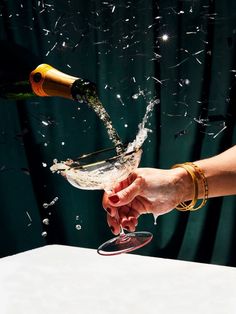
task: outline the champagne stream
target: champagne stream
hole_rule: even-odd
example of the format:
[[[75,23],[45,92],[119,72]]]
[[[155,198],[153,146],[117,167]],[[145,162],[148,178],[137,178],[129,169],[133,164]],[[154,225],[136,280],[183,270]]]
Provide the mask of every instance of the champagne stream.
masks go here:
[[[89,101],[88,104],[94,111],[103,123],[107,131],[109,138],[113,143],[116,148],[116,151],[118,155],[124,153],[124,145],[123,144],[115,128],[113,127],[111,119],[109,115],[106,111],[102,104],[97,97],[89,97]],[[154,107],[154,106],[160,102],[159,99],[155,99],[151,101],[150,101],[148,105],[147,106],[146,111],[141,123],[139,125],[139,130],[133,142],[130,142],[126,151],[125,152],[126,153],[136,150],[137,150],[142,147],[142,146],[148,135],[148,134],[151,130],[145,127],[151,114]]]
[[[111,119],[109,115],[98,98],[99,97],[89,97],[88,102],[89,107],[91,107],[103,123],[105,127],[108,134],[109,138],[115,146],[117,154],[118,155],[124,152],[124,146],[117,132],[113,126],[112,123]]]

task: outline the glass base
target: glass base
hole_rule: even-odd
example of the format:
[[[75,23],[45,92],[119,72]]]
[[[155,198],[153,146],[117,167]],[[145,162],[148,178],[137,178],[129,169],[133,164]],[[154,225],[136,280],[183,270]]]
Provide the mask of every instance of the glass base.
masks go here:
[[[114,255],[130,252],[140,248],[144,246],[149,243],[152,239],[153,237],[152,233],[148,232],[140,231],[142,232],[133,232],[119,235],[119,236],[109,240],[101,245],[97,250],[97,252],[101,255],[109,256]]]

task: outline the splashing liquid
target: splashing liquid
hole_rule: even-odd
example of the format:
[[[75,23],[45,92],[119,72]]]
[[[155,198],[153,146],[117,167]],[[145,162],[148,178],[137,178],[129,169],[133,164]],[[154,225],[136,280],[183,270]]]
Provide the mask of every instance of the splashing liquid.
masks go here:
[[[147,138],[148,134],[151,130],[146,127],[147,123],[155,105],[160,103],[160,99],[154,99],[149,102],[147,106],[145,114],[141,122],[138,127],[138,132],[134,140],[128,144],[126,150],[124,150],[124,146],[117,132],[113,126],[111,119],[109,115],[98,98],[93,96],[88,96],[87,101],[88,105],[92,108],[103,123],[107,131],[109,138],[113,143],[116,149],[117,154],[119,155],[123,153],[125,154],[140,149]]]
[[[99,97],[88,97],[88,106],[92,108],[99,118],[103,123],[105,127],[108,134],[110,140],[111,140],[115,147],[118,155],[123,153],[124,151],[124,146],[117,132],[113,126],[112,123],[111,119],[109,115],[98,98]]]
[[[152,131],[146,127],[146,125],[155,105],[161,101],[159,99],[155,99],[149,102],[147,106],[146,111],[141,123],[138,125],[139,130],[133,142],[129,143],[125,152],[124,150],[124,146],[117,132],[113,126],[111,119],[109,115],[106,111],[99,99],[96,97],[90,96],[87,100],[88,105],[92,108],[103,123],[107,131],[109,138],[113,143],[116,148],[117,155],[124,153],[128,153],[132,151],[140,149],[148,136],[148,132]]]
[[[138,125],[139,130],[133,142],[129,143],[127,150],[127,152],[134,151],[132,150],[137,150],[142,147],[143,143],[144,143],[148,136],[148,133],[152,131],[146,127],[146,123],[147,123],[150,117],[155,105],[160,103],[160,100],[158,99],[154,99],[150,101],[147,106],[146,111],[141,123]]]
[[[87,160],[90,154],[81,156],[81,158],[74,161],[70,159],[58,163],[57,160],[51,168],[51,172],[56,172],[61,174],[74,186],[81,189],[91,189],[89,190],[101,189],[110,190],[114,185],[128,177],[131,172],[138,167],[141,157],[142,151],[141,147],[151,130],[145,127],[146,124],[155,104],[159,103],[159,99],[155,99],[150,101],[147,107],[146,112],[142,121],[139,125],[139,130],[134,141],[130,143],[126,149],[122,154],[118,154],[117,158],[112,158],[105,160],[91,163]],[[113,143],[121,145],[120,139],[113,132],[112,124],[110,118],[108,121],[105,119],[105,125],[109,130]],[[94,107],[98,115],[104,114],[103,108],[97,106],[96,102]],[[104,120],[103,116],[101,120]],[[116,146],[117,149],[120,146]]]
[[[93,94],[87,93],[84,100],[87,102],[88,106],[92,108],[99,118],[103,123],[110,139],[114,145],[116,149],[117,155],[124,153],[128,153],[132,151],[137,150],[141,148],[148,135],[148,132],[152,131],[146,127],[146,125],[155,105],[160,103],[160,99],[155,99],[150,101],[147,106],[146,111],[141,123],[139,125],[139,130],[133,142],[129,143],[127,148],[128,149],[124,150],[124,146],[116,130],[112,125],[112,121],[109,115],[98,98],[98,97]]]

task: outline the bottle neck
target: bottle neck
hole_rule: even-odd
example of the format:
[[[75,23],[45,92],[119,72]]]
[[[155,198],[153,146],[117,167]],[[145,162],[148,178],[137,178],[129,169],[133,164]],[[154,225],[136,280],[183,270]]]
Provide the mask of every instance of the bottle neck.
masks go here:
[[[96,85],[93,83],[89,81],[85,80],[78,78],[80,79],[75,80],[72,85],[71,88],[71,94],[73,99],[80,102],[84,102],[88,103],[93,102],[93,101],[96,97],[97,100],[97,94]]]

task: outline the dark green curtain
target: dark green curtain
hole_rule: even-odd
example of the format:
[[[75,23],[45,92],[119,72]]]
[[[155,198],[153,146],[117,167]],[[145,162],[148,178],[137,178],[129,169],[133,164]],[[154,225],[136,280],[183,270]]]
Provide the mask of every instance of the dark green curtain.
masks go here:
[[[114,125],[124,142],[133,140],[144,115],[148,102],[155,98],[160,99],[160,104],[156,106],[149,121],[151,132],[144,145],[141,166],[167,168],[176,163],[212,156],[235,144],[235,91],[236,1],[207,0],[191,1],[169,0],[91,1],[61,0],[35,1],[1,0],[0,5],[0,74],[1,84],[7,78],[22,80],[39,63],[48,63],[66,73],[88,79],[96,83],[101,100],[112,119]],[[104,127],[95,114],[87,105],[60,98],[44,98],[34,97],[27,100],[12,100],[0,99],[0,184],[1,189],[0,256],[4,256],[52,243],[95,248],[112,236],[106,222],[106,215],[101,205],[102,191],[89,191],[76,189],[61,177],[49,171],[54,159],[63,160],[76,157],[84,153],[111,146]],[[212,198],[202,210],[190,213],[172,212],[158,218],[156,226],[152,215],[143,215],[140,219],[138,229],[150,231],[155,235],[152,243],[134,253],[146,255],[235,266],[236,260],[235,249],[235,197]]]

